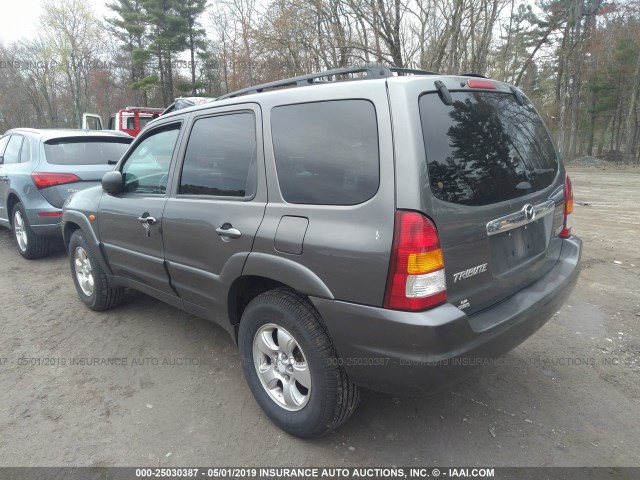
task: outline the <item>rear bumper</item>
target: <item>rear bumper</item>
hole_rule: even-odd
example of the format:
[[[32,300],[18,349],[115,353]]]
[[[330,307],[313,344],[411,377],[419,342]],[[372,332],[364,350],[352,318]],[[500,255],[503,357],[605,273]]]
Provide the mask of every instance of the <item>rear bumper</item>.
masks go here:
[[[39,236],[52,237],[61,236],[61,223],[59,222],[54,224],[50,224],[30,225],[34,233]]]
[[[562,305],[571,292],[578,278],[582,243],[576,236],[563,241],[560,257],[556,265],[543,277],[499,304],[470,316],[449,303],[424,312],[416,313],[395,311],[326,299],[310,298],[324,319],[337,350],[340,362],[355,383],[364,387],[389,393],[416,395],[433,393],[457,382],[478,366],[484,365],[513,349],[545,324]]]

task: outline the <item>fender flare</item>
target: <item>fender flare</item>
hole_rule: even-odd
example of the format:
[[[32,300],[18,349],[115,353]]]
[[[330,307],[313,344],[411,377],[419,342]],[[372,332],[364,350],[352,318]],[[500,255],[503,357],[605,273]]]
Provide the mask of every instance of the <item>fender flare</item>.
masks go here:
[[[92,247],[104,272],[111,276],[112,272],[104,256],[101,244],[98,239],[88,218],[81,212],[74,210],[64,210],[62,218],[62,234],[64,243],[67,250],[70,242],[70,233],[72,232],[67,225],[71,223],[77,225],[84,234],[86,240]]]
[[[242,274],[246,276],[257,276],[271,279],[290,286],[305,295],[323,298],[333,300],[335,298],[331,291],[322,280],[312,271],[306,267],[298,263],[283,257],[262,253],[252,252],[249,255],[244,268]]]

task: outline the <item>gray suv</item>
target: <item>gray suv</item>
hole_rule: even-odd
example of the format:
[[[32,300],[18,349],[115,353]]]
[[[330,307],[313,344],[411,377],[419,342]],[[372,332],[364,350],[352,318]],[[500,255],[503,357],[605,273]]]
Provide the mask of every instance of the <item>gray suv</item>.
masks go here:
[[[12,229],[18,251],[24,258],[31,259],[46,256],[56,241],[60,249],[60,225],[63,203],[72,193],[99,184],[105,172],[112,170],[133,139],[128,134],[113,132],[100,132],[81,130],[57,130],[20,128],[8,131],[0,137],[0,225]]]
[[[122,300],[124,287],[136,289],[222,326],[237,342],[246,379],[258,403],[279,427],[300,437],[316,437],[336,428],[352,414],[359,400],[359,387],[400,394],[425,394],[455,383],[473,366],[511,350],[541,327],[560,307],[578,279],[581,241],[571,234],[572,188],[548,132],[532,104],[514,87],[475,76],[450,76],[372,66],[342,69],[261,85],[220,97],[216,101],[163,116],[145,127],[114,170],[103,177],[102,186],[74,194],[63,210],[63,235],[70,254],[71,273],[81,300],[94,311],[112,308]]]

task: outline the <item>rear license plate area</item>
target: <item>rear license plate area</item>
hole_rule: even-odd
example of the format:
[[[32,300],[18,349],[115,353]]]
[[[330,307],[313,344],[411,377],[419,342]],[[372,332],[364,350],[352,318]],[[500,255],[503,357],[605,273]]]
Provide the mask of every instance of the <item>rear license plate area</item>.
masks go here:
[[[490,246],[492,261],[492,273],[497,276],[509,272],[518,267],[539,256],[546,250],[547,244],[547,234],[543,219],[541,219],[510,231],[491,236],[490,239]]]

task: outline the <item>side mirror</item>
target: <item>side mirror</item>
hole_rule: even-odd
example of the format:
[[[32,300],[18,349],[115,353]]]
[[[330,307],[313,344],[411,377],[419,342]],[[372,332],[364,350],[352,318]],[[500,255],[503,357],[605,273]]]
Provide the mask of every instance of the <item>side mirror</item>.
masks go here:
[[[0,155],[0,164],[3,164],[4,162],[4,156],[2,155]]]
[[[102,186],[103,190],[110,194],[115,194],[123,192],[123,179],[121,171],[110,171],[105,174],[102,179]]]

